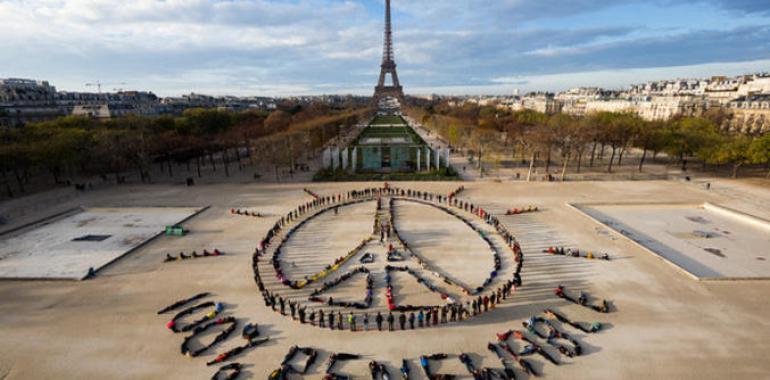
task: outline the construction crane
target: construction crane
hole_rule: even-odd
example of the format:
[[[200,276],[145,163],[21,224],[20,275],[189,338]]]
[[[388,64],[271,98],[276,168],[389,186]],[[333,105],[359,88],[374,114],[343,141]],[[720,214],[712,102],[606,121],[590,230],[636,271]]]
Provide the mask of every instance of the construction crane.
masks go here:
[[[97,87],[98,93],[101,94],[101,90],[102,86],[107,86],[111,85],[122,86],[128,84],[124,82],[118,83],[103,83],[99,80],[96,81],[92,83],[86,83],[85,86],[88,87]]]

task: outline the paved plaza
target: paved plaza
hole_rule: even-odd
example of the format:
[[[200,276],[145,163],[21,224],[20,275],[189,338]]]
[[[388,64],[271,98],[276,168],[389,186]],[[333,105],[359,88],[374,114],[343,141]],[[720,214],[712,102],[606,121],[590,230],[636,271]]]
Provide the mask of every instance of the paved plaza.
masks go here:
[[[87,276],[90,269],[98,270],[163,232],[165,226],[178,223],[198,212],[196,208],[94,208],[83,210],[77,209],[65,216],[35,223],[0,240],[0,278],[11,279],[66,279],[79,280]]]
[[[601,204],[602,213],[658,239],[684,239],[695,230],[721,234],[708,239],[726,258],[703,251],[709,268],[717,268],[726,276],[767,263],[756,259],[770,251],[766,232],[699,208],[636,208],[638,204],[700,205],[709,203],[767,220],[770,190],[740,182],[714,183],[711,191],[682,181],[552,183],[494,182],[462,183],[466,189],[457,196],[493,213],[518,240],[524,253],[523,285],[494,309],[468,320],[406,331],[333,331],[299,323],[266,307],[254,281],[253,252],[270,228],[293,208],[313,200],[305,188],[323,197],[384,184],[380,183],[229,184],[188,187],[177,185],[130,186],[52,197],[41,194],[2,205],[2,213],[21,217],[9,218],[5,230],[80,206],[90,210],[163,205],[168,213],[145,219],[159,225],[183,219],[195,209],[210,206],[183,223],[190,232],[186,237],[160,236],[133,250],[86,281],[0,281],[0,378],[7,379],[209,379],[218,367],[204,365],[222,352],[243,344],[240,327],[253,322],[271,340],[234,358],[244,366],[243,378],[264,379],[277,368],[292,345],[316,348],[320,356],[304,378],[321,379],[331,352],[361,354],[364,358],[340,363],[335,372],[368,379],[370,359],[387,365],[393,378],[406,358],[416,379],[423,379],[419,356],[446,352],[447,360],[431,362],[435,372],[471,378],[457,356],[467,352],[478,367],[502,368],[499,359],[486,348],[498,334],[512,329],[525,330],[521,323],[550,309],[585,325],[599,321],[604,328],[596,333],[587,333],[556,323],[582,344],[583,355],[570,358],[553,349],[542,339],[530,335],[561,363],[558,367],[536,354],[525,358],[547,379],[695,379],[762,378],[769,372],[770,337],[769,304],[760,301],[770,296],[770,281],[698,281],[631,240],[573,208],[574,204]],[[373,312],[387,310],[384,274],[386,264],[416,267],[412,262],[387,263],[387,248],[371,230],[378,216],[392,214],[402,238],[436,270],[472,287],[491,275],[490,247],[480,236],[489,236],[495,247],[505,253],[502,272],[511,273],[513,261],[493,229],[470,213],[458,212],[468,223],[433,206],[396,199],[378,211],[374,200],[344,206],[307,221],[286,239],[283,263],[288,279],[301,279],[318,272],[367,238],[373,238],[362,251],[374,254],[373,263],[363,264],[357,257],[339,272],[362,266],[370,268],[374,284]],[[174,334],[165,326],[173,314],[156,315],[162,307],[201,292],[213,293],[206,299],[223,303],[223,315],[238,319],[234,336],[194,359],[179,354],[186,333]],[[393,272],[394,293],[399,304],[431,304],[445,302],[405,272]],[[267,287],[314,308],[306,296],[321,283],[299,290],[286,290],[272,273],[268,255],[260,263]],[[611,306],[610,313],[600,313],[556,296],[553,289],[563,284],[571,296],[585,290],[591,303],[605,298]],[[366,277],[357,276],[325,295],[345,302],[363,299]],[[543,251],[554,245],[611,255],[609,261],[553,255]],[[461,183],[394,183],[399,187],[440,194],[453,192]],[[165,255],[200,251],[218,249],[226,255],[164,263]],[[538,206],[539,212],[505,216],[507,209]],[[260,217],[231,214],[231,208],[260,212]],[[218,331],[204,333],[194,344],[210,343]],[[112,235],[130,228],[118,217]],[[526,345],[511,338],[511,347],[520,352]],[[509,358],[519,378],[528,378]],[[74,235],[103,233],[84,229]],[[5,247],[23,233],[2,241]],[[426,278],[447,290],[426,271]],[[200,319],[205,311],[184,320]],[[346,316],[349,308],[338,308]]]
[[[770,247],[770,222],[712,205],[689,205],[641,204],[639,205],[602,205],[581,207],[587,214],[652,251],[673,264],[699,279],[770,279],[770,249],[757,249],[761,247]]]

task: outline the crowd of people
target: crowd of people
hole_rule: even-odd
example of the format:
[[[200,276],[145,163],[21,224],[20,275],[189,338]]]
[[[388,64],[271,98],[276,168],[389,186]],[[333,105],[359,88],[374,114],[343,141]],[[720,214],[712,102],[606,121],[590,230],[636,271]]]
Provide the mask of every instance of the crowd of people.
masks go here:
[[[335,375],[334,368],[338,362],[343,361],[356,360],[361,358],[361,356],[356,354],[344,353],[332,353],[329,358],[325,371],[323,379],[326,380],[342,380],[349,379],[349,377],[336,374]]]
[[[416,278],[417,282],[424,286],[431,291],[441,295],[442,299],[446,300],[451,297],[447,293],[442,293],[437,287],[422,277],[415,271],[405,266],[401,267],[388,265],[385,268],[386,298],[388,305],[388,310],[393,311],[400,311],[402,312],[423,309],[433,310],[434,306],[424,306],[398,305],[395,303],[393,294],[392,277],[391,272],[396,271],[405,272]],[[449,301],[453,302],[454,300]]]
[[[238,323],[236,318],[231,316],[220,316],[224,310],[224,304],[212,301],[197,303],[210,296],[210,292],[203,292],[175,302],[158,311],[158,316],[180,309],[166,325],[173,333],[190,332],[184,339],[180,347],[181,354],[190,357],[198,357],[230,338],[237,327]],[[205,364],[209,366],[222,364],[236,357],[246,351],[269,342],[270,337],[260,337],[260,332],[257,324],[248,323],[242,327],[241,337],[245,340],[245,344],[237,346],[219,354]],[[221,366],[211,379],[234,379],[238,377],[243,367],[240,363],[235,362]],[[182,326],[178,320],[209,308],[213,308],[201,318]],[[221,328],[220,332],[207,344],[196,342],[216,328]]]
[[[488,344],[488,350],[496,355],[503,365],[503,372],[508,373],[509,378],[513,378],[513,368],[508,365],[504,353],[510,355],[523,371],[532,376],[539,377],[540,375],[525,357],[533,355],[538,355],[555,365],[561,365],[557,357],[535,341],[538,338],[544,341],[560,354],[570,358],[581,356],[584,352],[583,347],[577,339],[551,322],[553,320],[586,333],[595,333],[601,330],[601,323],[593,323],[588,329],[579,323],[573,322],[566,316],[547,308],[544,313],[545,317],[534,316],[521,323],[526,330],[509,330],[503,333],[496,334],[497,342]],[[516,351],[509,342],[511,338],[524,344],[522,351]],[[540,324],[546,329],[538,328]]]
[[[224,256],[225,253],[215,248],[211,253],[206,248],[200,254],[195,251],[189,254],[185,254],[184,252],[180,252],[178,256],[174,256],[168,253],[167,253],[163,263],[167,263],[176,261],[196,259],[200,258],[215,257]]]
[[[445,283],[458,287],[465,295],[477,295],[481,293],[496,279],[502,268],[502,258],[489,235],[475,225],[470,221],[448,208],[423,201],[417,200],[416,202],[435,207],[457,218],[478,234],[487,244],[493,257],[494,263],[494,267],[489,276],[482,285],[474,289],[470,289],[447,276],[439,272],[432,269],[423,258],[408,247],[394,227],[394,234],[396,238],[412,255],[424,269],[438,277]],[[514,253],[514,257],[518,264],[522,258],[522,256],[520,248],[511,234],[500,224],[498,220],[482,210],[479,214],[488,224],[493,225],[505,240]],[[520,268],[516,269],[515,276],[520,276]],[[393,209],[394,198],[391,198],[391,213]]]
[[[360,331],[376,327],[381,331],[386,321],[390,331],[395,331],[396,321],[403,329],[424,327],[463,320],[492,309],[522,285],[521,273],[524,257],[518,242],[498,219],[480,207],[455,197],[460,192],[461,188],[447,196],[421,191],[391,187],[386,182],[383,187],[375,187],[328,196],[320,196],[295,208],[276,222],[255,250],[252,262],[255,280],[266,306],[284,315],[290,315],[301,322],[324,328]],[[426,262],[410,251],[408,244],[400,237],[393,221],[392,208],[390,224],[376,220],[373,233],[380,233],[383,241],[392,238],[402,245],[406,254],[416,258],[424,269],[445,283],[463,289],[463,293],[475,297],[463,303],[442,292],[430,282],[415,272],[411,273],[421,284],[440,294],[447,304],[443,306],[432,306],[410,309],[405,306],[399,308],[392,300],[392,288],[387,289],[388,307],[390,311],[386,316],[379,312],[370,319],[369,313],[359,314],[350,313],[345,319],[340,311],[309,310],[298,302],[285,298],[275,291],[267,289],[259,269],[260,260],[269,250],[273,251],[269,261],[279,282],[292,289],[301,289],[310,284],[320,281],[336,272],[353,257],[357,255],[373,237],[363,240],[359,246],[318,273],[299,280],[289,280],[283,272],[282,247],[295,232],[309,221],[331,210],[335,210],[339,207],[375,200],[380,211],[383,196],[395,198],[424,203],[454,215],[475,231],[487,242],[494,256],[495,266],[482,286],[471,289],[462,286],[445,275],[431,268]],[[498,232],[512,253],[515,264],[512,273],[512,278],[492,291],[484,292],[502,271],[502,258],[492,242],[490,236],[454,210],[470,213],[480,218]],[[363,304],[354,303],[339,305],[332,299],[333,306],[345,306],[359,309]],[[399,252],[390,243],[388,257]],[[316,302],[321,301],[319,294],[314,294]],[[372,293],[367,288],[367,295]]]
[[[518,330],[509,330],[503,333],[497,334],[498,343],[507,343],[508,339],[512,336],[516,339],[522,341],[527,344],[522,351],[517,354],[517,356],[527,356],[537,354],[545,359],[555,365],[560,365],[560,362],[550,353],[531,339],[527,337],[524,333]],[[512,351],[509,345],[507,349]]]
[[[193,357],[197,357],[220,343],[228,339],[235,330],[237,325],[236,319],[230,315],[229,317],[220,318],[197,327],[193,330],[191,335],[186,336],[181,346],[181,353],[186,356]],[[227,327],[214,337],[214,339],[208,344],[202,345],[198,348],[193,350],[190,346],[192,341],[198,338],[198,337],[214,327],[223,325],[227,325]]]
[[[524,330],[511,330],[496,334],[496,342],[487,344],[487,349],[499,359],[503,369],[493,368],[482,368],[475,363],[471,354],[463,352],[456,356],[445,353],[424,354],[417,357],[417,363],[428,380],[448,380],[457,378],[457,375],[436,373],[435,362],[457,358],[474,380],[515,380],[517,376],[514,365],[529,376],[540,377],[542,373],[529,357],[536,355],[555,365],[561,365],[559,354],[572,358],[583,355],[583,347],[578,340],[548,319],[556,319],[563,323],[570,320],[565,316],[548,309],[544,312],[546,317],[534,316],[523,322]],[[317,361],[318,351],[309,347],[292,346],[277,369],[270,374],[269,380],[286,380],[290,374],[304,375],[308,373],[309,368]],[[339,362],[364,359],[363,355],[351,353],[338,353],[330,353],[323,370],[323,379],[350,379],[347,375],[339,374],[334,371]],[[387,367],[381,363],[373,360],[368,363],[369,372],[373,380],[389,380],[391,375]],[[401,377],[406,380],[414,378],[408,359],[402,359],[400,370]],[[305,359],[299,361],[299,367],[291,363],[301,356]],[[377,324],[381,325],[384,318],[378,313]],[[521,342],[520,350],[514,349],[515,342]],[[387,324],[394,325],[393,318],[388,317]],[[544,344],[538,343],[538,339],[547,342]],[[552,353],[555,349],[559,353]]]
[[[237,379],[241,372],[243,367],[242,364],[235,362],[237,363],[231,363],[227,365],[220,367],[217,371],[212,378],[212,380],[233,380]]]
[[[231,208],[230,213],[234,215],[248,216],[255,217],[264,217],[265,215],[255,211],[251,211],[239,209]]]
[[[390,373],[385,365],[376,361],[370,361],[368,366],[369,366],[370,373],[372,380],[380,380],[378,379],[387,380],[391,379]]]
[[[431,273],[447,284],[459,288],[463,293],[468,295],[472,294],[472,290],[461,284],[447,275],[441,273],[432,268],[424,258],[417,254],[409,247],[407,243],[400,235],[395,225],[395,214],[394,212],[395,198],[390,198],[390,203],[389,207],[392,224],[393,234],[398,243],[408,252],[410,256],[414,258],[423,269]],[[433,207],[435,205],[427,203]]]
[[[373,298],[373,281],[370,270],[365,267],[359,267],[355,269],[347,272],[333,281],[325,282],[322,287],[315,290],[311,293],[308,299],[309,301],[314,302],[324,303],[331,306],[349,307],[362,310],[370,308]],[[350,279],[358,273],[362,274],[366,274],[366,293],[363,302],[347,302],[335,301],[331,296],[327,299],[323,299],[320,295],[334,288],[340,284]]]
[[[582,347],[579,342],[566,332],[558,329],[548,320],[538,316],[533,316],[521,324],[531,333],[536,335],[542,339],[546,340],[548,344],[556,348],[562,354],[571,358],[582,355]],[[545,334],[536,328],[539,323],[546,327],[547,332]],[[560,340],[568,341],[573,347],[569,347],[559,343]]]
[[[465,186],[461,186],[456,189],[448,194],[447,197],[448,198],[454,198],[458,196],[459,194],[465,190]]]
[[[589,298],[586,293],[581,291],[577,299],[574,298],[568,295],[564,286],[560,284],[554,291],[555,295],[560,298],[562,298],[574,303],[588,308],[601,313],[610,313],[610,308],[608,300],[602,300],[599,305],[593,305],[589,304]]]
[[[372,253],[366,252],[359,260],[359,262],[362,264],[370,264],[375,262],[375,255]]]
[[[206,302],[191,306],[178,312],[167,324],[166,327],[175,333],[183,332],[187,332],[194,329],[203,324],[216,318],[224,309],[224,305],[213,301]],[[179,321],[182,318],[208,308],[213,308],[201,318],[182,326]]]
[[[568,325],[585,333],[589,333],[590,334],[598,332],[602,330],[603,326],[600,322],[595,322],[591,323],[587,328],[580,323],[572,321],[567,317],[551,309],[546,309],[545,312],[546,317],[555,320],[559,321],[561,323]]]
[[[318,358],[318,351],[310,347],[300,347],[295,345],[290,348],[288,353],[284,357],[279,368],[271,372],[268,379],[273,380],[285,380],[289,374],[305,375]],[[299,355],[305,355],[305,363],[300,370],[290,363]]]
[[[537,355],[555,365],[561,365],[560,359],[535,340],[540,338],[560,354],[572,358],[583,355],[583,349],[578,340],[556,326],[547,319],[554,319],[573,327],[578,326],[563,315],[547,309],[545,313],[546,317],[533,316],[522,323],[526,330],[509,330],[503,333],[496,334],[497,342],[487,344],[487,349],[499,358],[502,368],[479,368],[468,353],[460,353],[457,357],[474,380],[491,380],[495,379],[516,380],[516,372],[506,356],[513,358],[513,363],[518,365],[522,371],[531,376],[538,377],[542,375],[527,357]],[[225,317],[196,328],[191,336],[186,338],[182,346],[182,353],[195,358],[228,338],[235,331],[235,318]],[[284,357],[279,367],[268,376],[271,380],[285,380],[292,374],[305,375],[316,362],[319,355],[318,351],[311,347],[292,346]],[[248,342],[244,345],[236,347],[215,357],[207,365],[220,364],[250,348],[264,344],[269,338],[256,339],[259,335],[256,325],[248,325],[244,327],[242,337]],[[430,362],[446,360],[453,357],[445,353],[436,353],[418,356],[418,363],[428,379],[439,380],[456,379],[455,375],[435,373]],[[335,373],[334,369],[339,362],[363,359],[362,355],[350,353],[331,353],[325,366],[323,379],[349,380],[349,376]],[[197,337],[215,326],[228,325],[210,343],[193,350],[190,343]],[[376,361],[369,361],[369,370],[373,379],[390,380],[390,373],[385,365]],[[221,367],[212,379],[229,378],[236,378],[242,367],[238,362]],[[413,378],[408,360],[403,358],[400,370],[403,379]],[[519,351],[514,349],[511,338],[524,344]],[[394,329],[394,319],[391,313],[387,319],[390,331]],[[377,324],[382,330],[383,318],[378,312]],[[299,365],[291,364],[302,356]],[[338,327],[332,318],[330,324]],[[545,326],[545,332],[537,326]],[[400,322],[402,330],[405,322]]]
[[[503,367],[502,378],[505,380],[515,380],[516,378],[515,372],[513,368],[509,363],[505,355],[506,352],[510,352],[513,358],[523,369],[528,374],[537,376],[529,363],[513,352],[506,342],[496,343],[497,344],[489,342],[487,346],[488,350],[498,357]]]
[[[530,205],[525,208],[514,208],[507,210],[505,215],[508,216],[517,215],[527,213],[537,212],[539,210],[538,207]]]
[[[158,315],[164,314],[179,308],[185,305],[207,297],[212,294],[208,292],[204,292],[195,295],[188,298],[177,301],[170,305],[165,307],[157,312]]]
[[[283,246],[296,231],[310,221],[333,209],[336,210],[337,204],[335,207],[325,208],[302,220],[296,225],[288,230],[283,235],[280,242],[274,251],[270,261],[274,269],[277,279],[284,285],[294,289],[301,289],[313,283],[320,281],[339,270],[339,268],[359,253],[368,242],[372,240],[371,236],[363,241],[346,255],[337,259],[320,272],[313,275],[306,276],[301,280],[290,280],[285,274],[283,270],[281,257],[283,250]],[[300,218],[307,213],[317,208],[330,204],[342,202],[341,196],[333,198],[329,197],[319,198],[313,201],[300,206],[279,220],[268,233],[268,235],[261,241],[259,246],[255,251],[256,256],[261,256],[265,250],[271,246],[273,239],[279,235],[288,224]],[[355,200],[344,204],[349,205],[364,202],[367,200]]]
[[[549,247],[542,252],[547,253],[554,255],[566,256],[578,258],[583,258],[591,260],[598,259],[607,261],[611,260],[609,254],[605,253],[596,255],[592,252],[588,251],[584,254],[578,249],[574,249],[562,247]]]
[[[306,188],[304,188],[303,191],[315,199],[319,199],[320,197],[319,195],[312,191]]]

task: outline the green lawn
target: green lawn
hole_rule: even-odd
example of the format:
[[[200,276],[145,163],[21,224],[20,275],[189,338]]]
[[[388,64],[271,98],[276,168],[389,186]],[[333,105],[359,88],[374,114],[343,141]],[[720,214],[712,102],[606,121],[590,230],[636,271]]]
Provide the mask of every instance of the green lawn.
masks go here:
[[[417,144],[424,144],[421,138],[409,127],[384,127],[368,126],[361,134],[358,138],[356,143],[364,139],[371,138],[393,138],[402,137],[411,142]]]
[[[438,170],[434,170],[429,172],[411,173],[346,173],[340,170],[335,172],[330,170],[321,170],[314,176],[313,181],[318,182],[337,182],[360,181],[459,181],[460,179],[457,172],[452,168],[443,168]]]
[[[376,126],[377,125],[407,125],[403,118],[399,116],[385,116],[377,115],[370,125]]]

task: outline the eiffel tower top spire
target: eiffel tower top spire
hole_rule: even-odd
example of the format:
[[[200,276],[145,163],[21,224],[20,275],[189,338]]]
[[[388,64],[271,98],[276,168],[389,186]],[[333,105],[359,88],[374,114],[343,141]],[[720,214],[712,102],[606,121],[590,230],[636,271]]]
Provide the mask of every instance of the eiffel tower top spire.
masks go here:
[[[384,37],[383,59],[383,63],[388,62],[394,62],[393,41],[392,34],[391,13],[391,9],[390,0],[386,0],[385,26]]]
[[[405,100],[403,90],[398,78],[394,56],[393,37],[391,18],[391,0],[386,0],[384,36],[383,55],[383,59],[381,65],[381,71],[378,83],[373,98],[373,103],[377,105],[381,99],[388,97],[393,97],[398,99],[403,104]],[[392,81],[392,85],[386,85],[386,76],[390,74]]]

